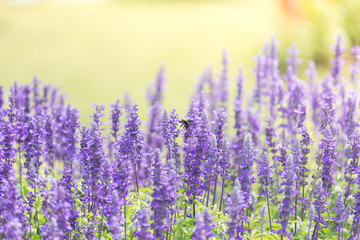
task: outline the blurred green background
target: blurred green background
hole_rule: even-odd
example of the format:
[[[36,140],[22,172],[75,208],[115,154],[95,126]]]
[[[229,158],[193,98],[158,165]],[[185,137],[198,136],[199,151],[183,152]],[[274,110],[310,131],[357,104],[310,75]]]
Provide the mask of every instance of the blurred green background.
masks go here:
[[[55,0],[51,1],[23,0],[1,0],[0,5],[0,73],[1,84],[7,89],[16,79],[19,83],[29,83],[35,75],[42,81],[59,86],[68,96],[68,100],[81,111],[82,120],[88,119],[92,103],[110,104],[125,93],[130,93],[132,101],[140,105],[141,116],[146,116],[146,88],[155,78],[160,65],[165,66],[167,79],[164,99],[166,108],[177,108],[180,114],[184,113],[190,97],[195,90],[196,82],[204,69],[211,67],[216,78],[221,69],[222,49],[228,49],[230,61],[230,78],[235,79],[239,65],[245,70],[247,92],[253,84],[254,58],[272,35],[281,41],[280,59],[286,59],[286,49],[294,41],[300,49],[304,68],[309,59],[314,59],[322,69],[329,67],[332,45],[337,34],[341,34],[344,38],[347,46],[360,42],[360,1],[354,0],[335,1],[325,0],[304,0],[300,1],[280,0],[217,0],[203,1],[189,0],[147,1]]]

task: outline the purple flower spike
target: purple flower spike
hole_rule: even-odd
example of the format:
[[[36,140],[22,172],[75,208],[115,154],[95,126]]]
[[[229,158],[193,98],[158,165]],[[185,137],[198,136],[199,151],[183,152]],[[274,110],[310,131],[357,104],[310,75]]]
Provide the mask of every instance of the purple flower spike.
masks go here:
[[[278,193],[284,193],[284,198],[280,207],[279,212],[280,220],[276,221],[281,224],[281,229],[276,232],[283,237],[287,237],[292,240],[292,234],[288,231],[287,227],[291,216],[294,212],[292,205],[293,204],[292,197],[298,192],[295,188],[295,183],[294,180],[298,179],[294,170],[294,163],[292,154],[289,154],[286,160],[285,166],[283,172],[282,171],[283,177],[282,175],[283,182],[280,184],[282,187]]]
[[[334,79],[336,85],[339,82],[341,74],[342,68],[343,63],[344,65],[344,61],[341,57],[341,55],[345,52],[346,48],[343,45],[343,40],[339,34],[336,38],[336,43],[333,47],[334,53],[334,58],[332,61],[333,66],[331,70],[333,79]]]
[[[156,148],[155,152],[153,168],[153,173],[152,178],[154,187],[154,191],[152,194],[153,199],[151,203],[151,210],[155,213],[150,217],[153,221],[151,227],[154,231],[154,235],[155,239],[165,239],[165,233],[169,227],[167,223],[169,220],[169,201],[168,195],[167,188],[169,184],[168,179],[164,171],[161,163],[161,159],[160,150]]]
[[[139,240],[140,239],[147,240],[155,239],[150,230],[150,226],[148,222],[148,219],[150,215],[150,212],[148,208],[143,208],[136,216],[137,220],[138,220],[135,224],[135,226],[139,228],[139,229],[134,232],[134,236],[137,236]]]
[[[326,200],[327,191],[323,188],[323,183],[321,179],[320,178],[317,186],[314,192],[315,197],[315,201],[311,204],[314,206],[316,212],[314,220],[315,224],[316,222],[315,228],[318,230],[314,231],[313,236],[317,236],[317,232],[322,228],[326,228],[328,226],[322,214],[325,212],[328,212],[327,204],[328,204]]]
[[[122,237],[122,233],[124,230],[122,226],[123,221],[124,221],[123,217],[121,213],[121,208],[124,202],[123,203],[122,197],[119,197],[118,193],[115,189],[112,193],[112,196],[110,208],[110,215],[108,221],[108,223],[112,237],[115,240],[120,240]]]
[[[332,218],[333,221],[334,219],[337,224],[334,228],[335,229],[339,232],[339,231],[341,232],[342,223],[344,222],[346,217],[344,201],[344,196],[342,192],[339,192],[339,193],[336,200],[336,205],[333,209],[337,215]]]
[[[217,227],[214,223],[207,208],[205,208],[203,213],[198,214],[196,217],[196,226],[194,232],[194,233],[191,239],[194,240],[208,240],[216,236],[212,231],[212,229]]]
[[[120,117],[122,116],[122,112],[120,106],[120,101],[118,98],[115,103],[115,104],[110,105],[111,110],[110,111],[110,115],[111,115],[110,119],[112,124],[111,127],[111,134],[114,139],[114,142],[116,142],[118,138],[118,133],[121,127]]]
[[[358,75],[360,70],[360,47],[359,45],[355,45],[355,46],[350,49],[352,50],[350,50],[354,58],[354,62],[350,67],[351,76],[351,80],[353,83],[357,83],[358,79]]]
[[[345,201],[350,196],[353,189],[352,189],[351,185],[355,183],[355,178],[352,177],[358,173],[359,169],[358,162],[360,154],[360,134],[359,130],[355,130],[353,134],[351,135],[350,140],[350,148],[349,158],[351,159],[349,164],[345,167],[345,180],[348,184],[348,185],[345,191]]]
[[[287,52],[288,52],[289,56],[286,60],[288,65],[291,66],[292,70],[294,73],[296,75],[298,71],[297,65],[301,64],[302,62],[303,61],[296,56],[300,53],[300,50],[297,48],[295,43],[292,43],[290,48],[289,48]]]
[[[273,171],[269,161],[268,153],[265,151],[262,155],[262,159],[260,162],[260,170],[258,175],[260,178],[263,185],[262,191],[259,193],[259,197],[260,196],[264,195],[267,196],[271,193],[270,188],[272,184],[273,180],[272,177]]]
[[[150,105],[148,112],[149,118],[148,126],[148,130],[146,134],[146,142],[148,147],[157,148],[161,148],[163,143],[162,139],[159,134],[160,130],[159,125],[161,121],[161,113],[163,93],[165,78],[165,71],[164,67],[161,67],[158,73],[157,78],[154,84],[153,89],[149,88],[148,93],[148,98]]]
[[[240,164],[239,169],[239,173],[238,177],[241,187],[241,191],[243,192],[245,201],[248,205],[250,202],[250,193],[252,188],[252,184],[255,183],[256,179],[252,175],[253,171],[252,168],[256,153],[252,142],[251,135],[247,134],[244,141],[244,149],[242,162]]]
[[[336,167],[338,167],[338,163],[335,162],[336,157],[337,155],[336,148],[336,144],[337,142],[334,136],[332,135],[331,130],[329,126],[327,126],[324,131],[323,135],[324,135],[321,143],[319,147],[320,150],[322,150],[322,162],[323,166],[321,174],[321,178],[323,183],[323,186],[329,197],[331,196],[331,188],[334,183],[335,183],[334,178],[334,174],[337,172]]]
[[[228,229],[227,234],[229,235],[230,239],[234,239],[241,240],[243,239],[242,233],[246,231],[245,224],[245,222],[248,222],[248,218],[245,213],[245,208],[249,207],[247,202],[246,202],[244,193],[241,191],[241,187],[238,179],[236,179],[232,195],[231,195],[225,210],[229,215]]]

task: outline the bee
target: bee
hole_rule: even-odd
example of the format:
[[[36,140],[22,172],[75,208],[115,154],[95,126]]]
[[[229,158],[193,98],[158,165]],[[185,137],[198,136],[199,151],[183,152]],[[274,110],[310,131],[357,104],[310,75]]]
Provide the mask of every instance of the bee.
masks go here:
[[[190,122],[191,124],[192,120],[188,120],[184,118],[180,120],[181,125],[179,126],[182,127],[186,127],[184,128],[188,129],[189,125]]]

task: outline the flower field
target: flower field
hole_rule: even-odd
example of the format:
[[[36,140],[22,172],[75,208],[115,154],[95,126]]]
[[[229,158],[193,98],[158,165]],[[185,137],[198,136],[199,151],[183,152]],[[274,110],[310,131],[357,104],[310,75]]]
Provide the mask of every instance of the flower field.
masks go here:
[[[347,51],[339,35],[333,46],[333,58],[330,70],[323,76],[318,75],[315,62],[304,63],[298,56],[299,52],[294,43],[287,51],[286,70],[280,72],[279,43],[274,37],[268,42],[255,59],[254,79],[255,89],[251,92],[243,91],[246,81],[240,68],[236,78],[236,89],[229,89],[230,81],[235,81],[229,76],[227,51],[223,52],[221,72],[217,75],[208,70],[203,73],[191,98],[185,114],[181,115],[177,109],[163,109],[165,73],[162,67],[148,93],[149,106],[139,106],[127,100],[118,100],[110,106],[94,105],[90,123],[86,125],[79,121],[79,111],[66,101],[64,95],[55,87],[34,79],[30,85],[19,85],[15,82],[8,90],[0,88],[0,239],[89,239],[164,239],[168,240],[193,239],[201,240],[212,239],[282,239],[360,239],[360,179],[359,170],[360,143],[358,86],[360,82],[360,46],[354,46]],[[138,111],[147,107],[148,120],[143,122],[139,117]],[[300,64],[308,66],[304,75],[297,69]],[[235,99],[230,98],[235,91]]]

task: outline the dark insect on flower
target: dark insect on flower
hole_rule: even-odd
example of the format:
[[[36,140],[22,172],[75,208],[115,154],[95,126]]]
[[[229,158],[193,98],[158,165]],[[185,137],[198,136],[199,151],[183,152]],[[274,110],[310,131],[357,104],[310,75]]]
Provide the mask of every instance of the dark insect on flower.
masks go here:
[[[193,120],[188,120],[184,118],[182,119],[181,119],[179,123],[181,123],[180,127],[185,127],[187,130],[189,126],[189,123],[193,122]]]

